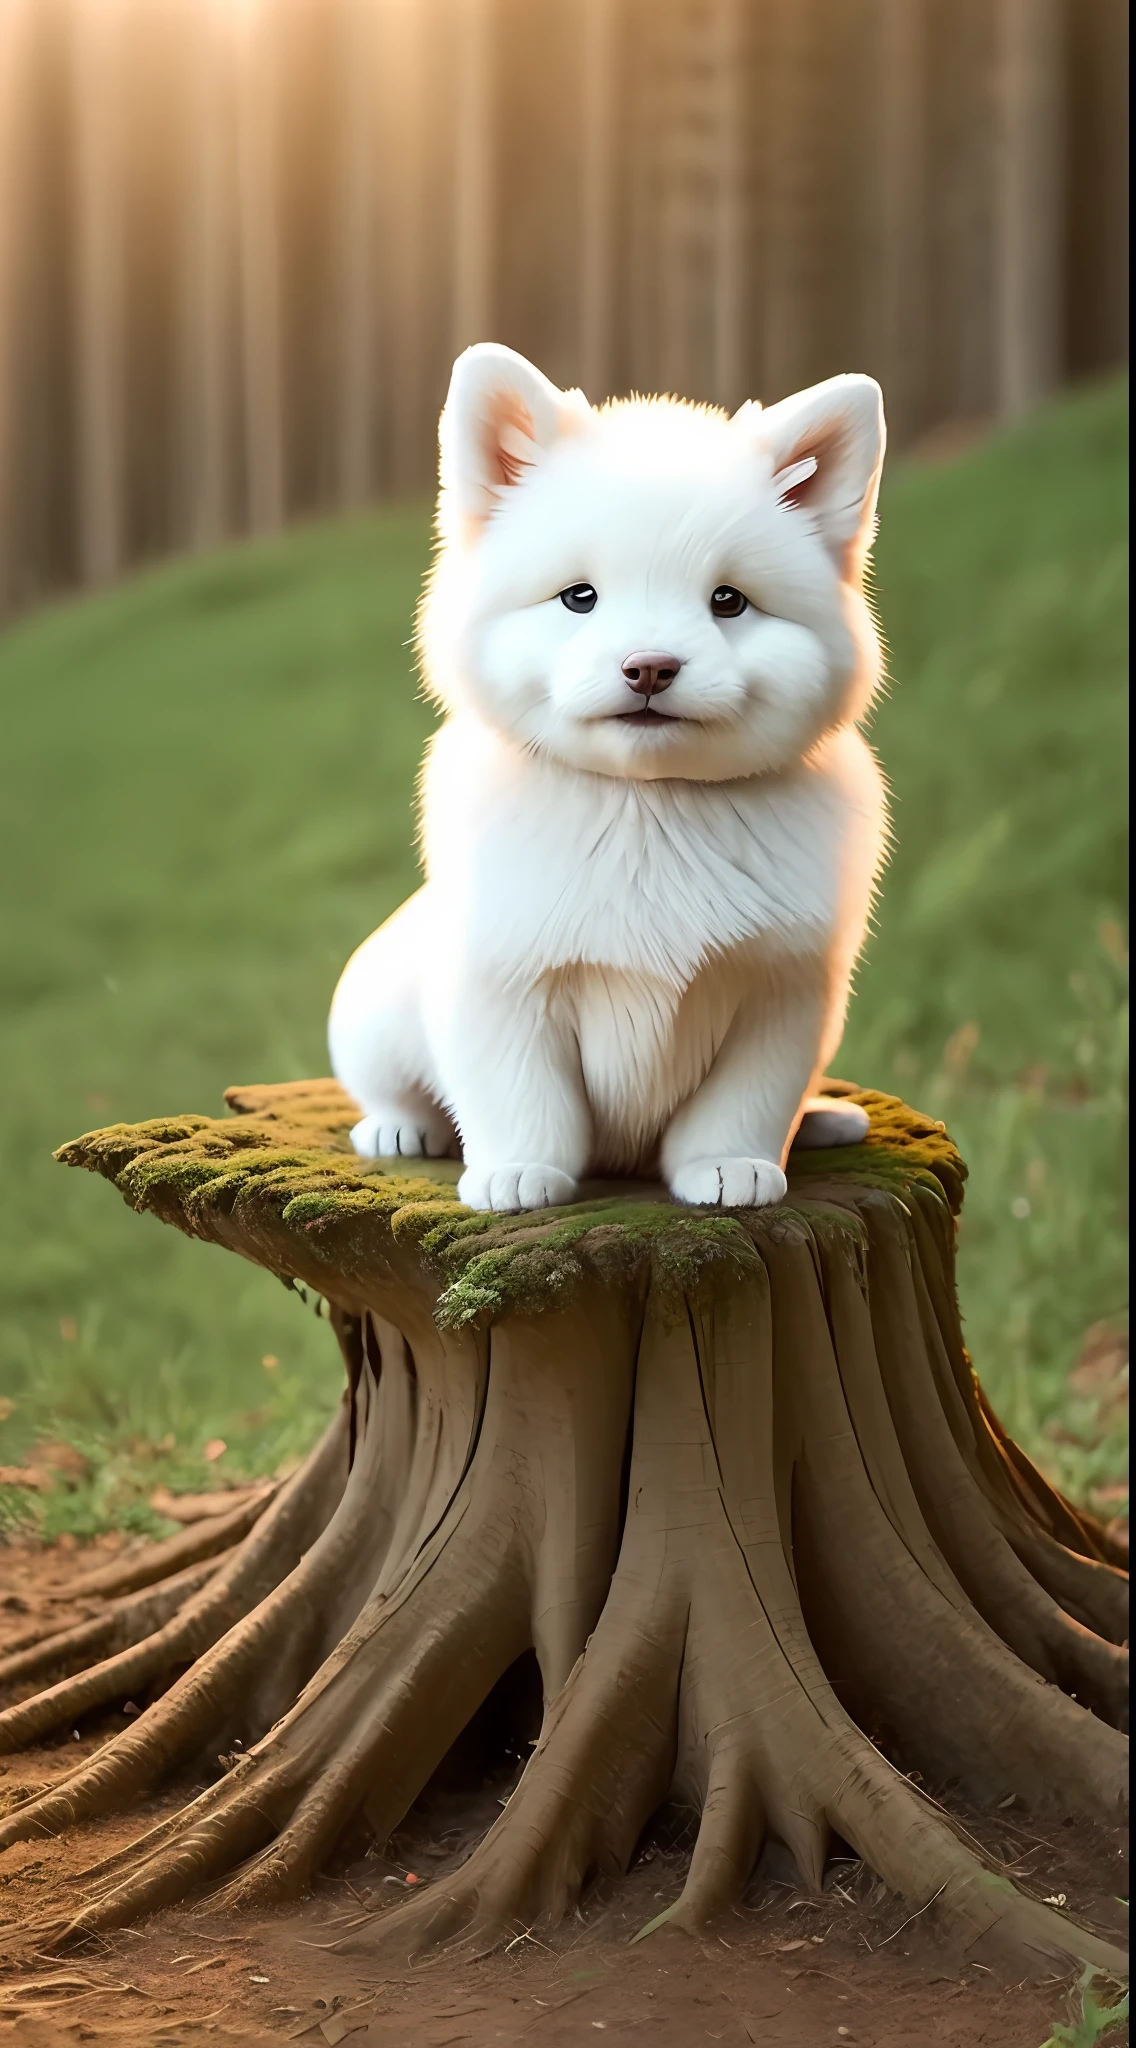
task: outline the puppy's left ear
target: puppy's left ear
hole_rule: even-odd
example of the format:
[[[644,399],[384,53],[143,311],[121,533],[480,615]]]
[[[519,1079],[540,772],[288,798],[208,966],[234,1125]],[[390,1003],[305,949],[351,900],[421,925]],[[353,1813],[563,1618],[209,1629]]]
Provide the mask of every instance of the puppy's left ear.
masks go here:
[[[561,434],[579,430],[591,411],[581,391],[562,392],[522,355],[500,344],[476,344],[456,360],[439,428],[440,458],[439,523],[446,540],[473,538],[502,501],[542,460]]]
[[[874,536],[876,505],[886,437],[882,395],[879,385],[867,375],[847,374],[830,379],[763,410],[755,405],[742,406],[733,423],[769,453],[775,490],[780,502],[807,511],[846,581],[859,580]]]

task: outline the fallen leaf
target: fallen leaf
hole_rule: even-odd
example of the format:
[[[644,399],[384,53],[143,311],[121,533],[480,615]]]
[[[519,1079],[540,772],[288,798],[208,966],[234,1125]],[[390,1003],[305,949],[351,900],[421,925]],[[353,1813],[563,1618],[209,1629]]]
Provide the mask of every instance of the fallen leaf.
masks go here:
[[[1089,1398],[1106,1394],[1123,1396],[1126,1391],[1122,1385],[1129,1361],[1129,1340],[1127,1332],[1107,1323],[1097,1323],[1088,1330],[1083,1340],[1079,1355],[1068,1375],[1068,1384],[1074,1392]]]
[[[50,1475],[33,1467],[5,1466],[0,1466],[0,1485],[20,1486],[30,1489],[48,1491],[52,1483]]]
[[[227,1451],[227,1445],[224,1439],[216,1438],[208,1441],[203,1448],[203,1457],[206,1462],[214,1463]]]
[[[16,1402],[8,1396],[0,1396],[0,1423],[6,1421],[16,1410]]]
[[[777,1945],[776,1953],[786,1953],[804,1948],[809,1945],[807,1939],[798,1939]]]
[[[62,1440],[44,1439],[35,1446],[29,1455],[29,1462],[34,1467],[43,1469],[49,1476],[48,1483],[55,1474],[71,1484],[76,1484],[88,1477],[91,1469],[89,1460],[72,1445]]]

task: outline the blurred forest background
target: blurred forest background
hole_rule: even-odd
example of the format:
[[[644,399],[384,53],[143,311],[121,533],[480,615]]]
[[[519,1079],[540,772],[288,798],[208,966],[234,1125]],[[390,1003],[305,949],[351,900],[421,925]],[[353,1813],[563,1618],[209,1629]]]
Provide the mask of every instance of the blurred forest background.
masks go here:
[[[731,405],[856,367],[881,377],[893,433],[876,573],[894,686],[872,729],[896,796],[897,845],[838,1067],[945,1116],[972,1166],[961,1238],[961,1285],[974,1360],[1005,1422],[1069,1490],[1122,1513],[1128,1358],[1125,1272],[1127,383],[1127,6],[1108,0],[0,0],[0,860],[3,864],[0,1157],[0,1523],[70,1536],[161,1528],[169,1489],[225,1484],[289,1463],[319,1429],[339,1368],[331,1332],[260,1272],[126,1212],[111,1193],[52,1164],[51,1148],[90,1125],[217,1105],[227,1083],[324,1071],[327,1000],[346,954],[414,885],[412,781],[431,717],[416,695],[407,640],[426,559],[436,420],[453,354],[474,338],[503,339],[591,396],[662,387]]]
[[[733,407],[751,395],[769,400],[844,368],[870,368],[886,387],[893,448],[908,446],[935,427],[1019,413],[1060,383],[1122,362],[1127,346],[1127,0],[6,0],[0,11],[0,606],[17,607],[60,585],[109,579],[139,559],[430,484],[436,421],[453,355],[475,339],[502,338],[590,397],[666,389]]]

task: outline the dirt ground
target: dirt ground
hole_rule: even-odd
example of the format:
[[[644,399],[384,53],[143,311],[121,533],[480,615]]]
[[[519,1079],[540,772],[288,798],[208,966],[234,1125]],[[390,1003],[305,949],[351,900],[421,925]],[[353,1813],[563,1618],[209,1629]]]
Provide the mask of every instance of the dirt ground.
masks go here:
[[[19,1845],[0,1858],[0,2034],[28,2048],[90,2042],[113,2048],[172,2048],[201,2041],[364,2048],[475,2048],[497,2043],[558,2048],[597,2040],[689,2048],[708,2041],[748,2048],[1039,2048],[1070,2010],[1067,1978],[1015,1982],[987,1963],[946,1955],[852,1857],[833,1859],[822,1895],[807,1896],[778,1856],[765,1858],[743,1905],[698,1941],[665,1926],[638,1943],[632,1938],[680,1891],[692,1833],[683,1816],[666,1816],[642,1844],[631,1873],[553,1937],[520,1930],[510,1944],[487,1956],[446,1955],[415,1966],[379,1935],[387,1909],[416,1883],[440,1883],[490,1822],[521,1768],[517,1754],[484,1758],[470,1791],[467,1754],[461,1791],[443,1776],[425,1794],[386,1854],[351,1843],[312,1897],[286,1909],[232,1919],[187,1904],[61,1957],[39,1947],[33,1924],[66,1911],[81,1873],[143,1832],[222,1767],[220,1762],[127,1816],[82,1828],[62,1839]],[[1114,1935],[1123,1928],[1127,1881],[1123,1839],[1028,1818],[1012,1805],[964,1822],[1016,1879]],[[0,1550],[0,1649],[10,1648],[47,1618],[60,1627],[82,1616],[68,1582],[95,1557],[59,1548]],[[0,1760],[0,1811],[61,1776],[123,1725],[123,1715],[111,1712],[24,1756]]]

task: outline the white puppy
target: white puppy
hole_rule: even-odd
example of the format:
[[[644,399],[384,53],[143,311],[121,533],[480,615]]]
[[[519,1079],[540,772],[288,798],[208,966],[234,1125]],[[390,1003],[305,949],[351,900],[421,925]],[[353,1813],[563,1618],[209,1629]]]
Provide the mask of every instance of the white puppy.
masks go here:
[[[333,1071],[366,1111],[351,1136],[364,1156],[464,1154],[460,1199],[477,1209],[516,1210],[570,1202],[585,1173],[661,1173],[679,1201],[735,1207],[775,1203],[785,1192],[784,1158],[804,1116],[814,1143],[861,1138],[867,1118],[853,1105],[810,1111],[808,1097],[837,1045],[887,832],[882,776],[856,725],[880,680],[880,649],[863,587],[885,437],[880,391],[868,376],[841,376],[766,409],[748,403],[734,416],[664,397],[593,408],[507,348],[482,344],[458,358],[441,422],[440,546],[419,616],[425,680],[447,715],[429,750],[421,793],[426,885],[352,956],[335,993],[329,1028]]]

